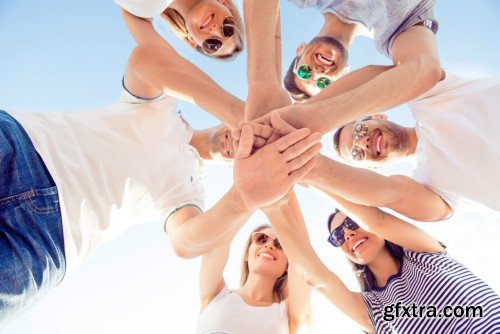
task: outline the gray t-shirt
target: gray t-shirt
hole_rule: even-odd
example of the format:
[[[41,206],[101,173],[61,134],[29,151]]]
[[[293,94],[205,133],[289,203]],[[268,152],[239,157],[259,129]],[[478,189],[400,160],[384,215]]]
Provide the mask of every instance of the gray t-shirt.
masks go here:
[[[302,8],[313,7],[317,9],[323,14],[330,13],[336,16],[341,20],[347,23],[359,24],[373,32],[374,40],[377,49],[386,56],[391,57],[391,52],[392,44],[397,36],[410,27],[424,20],[432,20],[436,23],[433,27],[434,34],[437,32],[437,22],[434,17],[434,8],[436,0],[326,0],[288,0]]]

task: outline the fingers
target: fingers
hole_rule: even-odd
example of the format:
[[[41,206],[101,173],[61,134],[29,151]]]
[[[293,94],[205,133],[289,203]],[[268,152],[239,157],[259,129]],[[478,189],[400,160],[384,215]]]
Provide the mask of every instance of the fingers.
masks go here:
[[[310,160],[314,159],[317,154],[320,150],[322,146],[322,144],[321,143],[317,143],[312,146],[308,148],[305,152],[294,159],[290,161],[289,160],[288,167],[289,168],[288,173],[290,174],[301,168],[307,164]]]
[[[277,111],[275,111],[271,113],[271,121],[272,127],[281,133],[282,135],[286,135],[292,133],[292,132],[298,130],[292,126],[284,120],[281,117]]]
[[[252,126],[254,136],[257,136],[266,139],[270,137],[276,132],[271,126],[262,124],[254,123],[247,123]]]
[[[290,147],[294,145],[304,139],[310,134],[310,130],[306,128],[304,128],[295,131],[279,139],[271,145],[275,148],[281,153],[288,149]]]
[[[248,125],[245,125],[242,130],[236,155],[236,159],[243,159],[248,157],[251,153],[253,145],[254,139],[252,127]]]
[[[317,132],[312,134],[300,141],[286,149],[283,153],[284,157],[285,157],[286,161],[290,161],[298,157],[308,150],[309,148],[313,146],[321,140],[321,134]]]
[[[294,183],[296,183],[310,172],[314,167],[316,163],[316,159],[311,159],[302,167],[301,168],[296,170],[289,175],[290,181]]]

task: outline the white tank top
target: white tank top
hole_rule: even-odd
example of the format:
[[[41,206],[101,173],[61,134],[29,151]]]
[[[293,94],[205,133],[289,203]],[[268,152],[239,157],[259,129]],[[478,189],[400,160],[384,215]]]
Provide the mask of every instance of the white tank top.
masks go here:
[[[257,307],[248,305],[237,292],[229,289],[225,286],[221,291],[210,303],[200,315],[198,321],[196,333],[201,334],[288,334],[288,321],[285,302],[275,303],[270,306],[264,307]]]

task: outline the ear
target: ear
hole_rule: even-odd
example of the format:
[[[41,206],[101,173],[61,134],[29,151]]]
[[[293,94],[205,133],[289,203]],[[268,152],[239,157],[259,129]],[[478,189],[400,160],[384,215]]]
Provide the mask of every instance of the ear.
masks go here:
[[[299,57],[301,56],[307,46],[308,45],[304,42],[303,42],[297,47],[296,52],[296,56]]]
[[[375,120],[386,121],[388,120],[388,116],[385,114],[379,114],[381,113],[373,115],[370,117]]]

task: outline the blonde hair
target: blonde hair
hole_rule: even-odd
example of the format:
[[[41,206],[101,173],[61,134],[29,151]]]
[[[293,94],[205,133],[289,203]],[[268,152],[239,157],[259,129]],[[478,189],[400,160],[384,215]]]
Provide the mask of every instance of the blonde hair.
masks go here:
[[[192,46],[195,50],[204,55],[222,60],[232,60],[244,49],[245,41],[245,35],[243,22],[238,10],[238,9],[232,0],[226,0],[229,2],[223,3],[229,10],[233,16],[235,24],[230,26],[235,30],[234,36],[233,34],[236,44],[234,49],[229,55],[216,55],[205,52],[201,45]],[[189,33],[186,27],[185,20],[183,16],[178,11],[168,6],[161,15],[179,39],[183,40],[189,44]]]
[[[247,280],[249,275],[249,269],[248,262],[246,259],[248,252],[250,246],[252,242],[252,234],[271,227],[270,225],[264,224],[254,229],[250,235],[245,245],[245,250],[243,255],[242,264],[241,276],[240,281],[240,286],[243,287]],[[288,280],[288,274],[287,269],[276,281],[273,288],[273,297],[276,302],[281,302],[285,300],[288,296],[288,288],[287,284]]]

